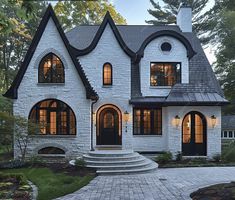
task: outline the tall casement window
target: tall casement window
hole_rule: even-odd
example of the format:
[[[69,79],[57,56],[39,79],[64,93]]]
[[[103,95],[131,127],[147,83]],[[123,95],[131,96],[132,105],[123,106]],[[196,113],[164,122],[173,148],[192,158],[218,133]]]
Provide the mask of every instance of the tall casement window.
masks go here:
[[[160,108],[155,108],[151,109],[147,108],[134,108],[133,117],[133,134],[136,135],[162,135],[162,109]]]
[[[65,81],[64,68],[63,64],[59,58],[54,54],[52,53],[48,53],[41,61],[39,67],[38,75],[38,79],[39,83],[64,83]]]
[[[112,65],[109,63],[105,63],[103,66],[103,85],[112,85]]]
[[[29,118],[31,120],[39,124],[40,134],[45,135],[75,135],[76,133],[76,121],[74,113],[70,107],[68,105],[61,101],[53,99],[49,99],[51,100],[45,100],[38,103],[33,107],[30,113]]]
[[[156,63],[152,62],[150,66],[150,85],[153,86],[172,86],[177,83],[180,83],[181,81],[181,64],[179,63]]]

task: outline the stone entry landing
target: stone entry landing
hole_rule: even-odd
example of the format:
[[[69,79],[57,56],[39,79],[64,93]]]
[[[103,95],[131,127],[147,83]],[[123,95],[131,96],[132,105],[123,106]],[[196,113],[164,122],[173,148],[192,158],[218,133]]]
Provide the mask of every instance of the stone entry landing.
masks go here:
[[[132,151],[122,150],[101,150],[97,151],[91,151],[87,154],[83,155],[83,157],[87,165],[87,167],[95,168],[98,175],[103,175],[127,174],[131,174],[144,173],[156,170],[158,166],[156,163],[149,159],[143,156],[138,153]]]

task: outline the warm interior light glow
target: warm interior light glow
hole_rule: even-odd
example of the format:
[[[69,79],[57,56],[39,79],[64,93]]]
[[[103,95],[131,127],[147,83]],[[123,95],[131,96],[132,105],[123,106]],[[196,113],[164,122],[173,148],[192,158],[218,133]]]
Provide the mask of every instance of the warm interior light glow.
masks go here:
[[[180,118],[177,114],[175,117],[175,124],[178,128],[180,124]]]
[[[217,119],[216,119],[215,115],[212,115],[211,118],[211,122],[213,129],[215,127]]]
[[[127,123],[129,120],[129,114],[126,110],[124,113],[124,117],[123,117],[125,122]]]

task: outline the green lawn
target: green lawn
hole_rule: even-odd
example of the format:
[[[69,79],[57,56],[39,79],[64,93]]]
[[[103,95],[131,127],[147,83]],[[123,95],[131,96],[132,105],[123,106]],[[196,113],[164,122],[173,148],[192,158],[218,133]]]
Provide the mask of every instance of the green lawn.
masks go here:
[[[29,180],[35,184],[38,188],[38,200],[48,200],[68,194],[73,192],[84,186],[90,182],[94,177],[94,175],[88,175],[83,177],[77,176],[73,176],[67,175],[61,172],[60,173],[56,173],[47,168],[22,168],[20,169],[13,169],[1,170],[0,172],[11,173],[24,173],[28,180]]]

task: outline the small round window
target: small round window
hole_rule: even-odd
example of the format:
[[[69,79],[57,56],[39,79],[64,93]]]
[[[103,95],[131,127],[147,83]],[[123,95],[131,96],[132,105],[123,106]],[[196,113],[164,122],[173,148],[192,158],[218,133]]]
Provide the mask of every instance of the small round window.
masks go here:
[[[171,51],[172,47],[170,43],[166,42],[165,42],[161,44],[161,50],[167,52]]]

